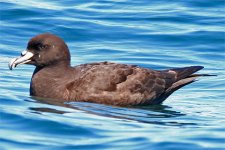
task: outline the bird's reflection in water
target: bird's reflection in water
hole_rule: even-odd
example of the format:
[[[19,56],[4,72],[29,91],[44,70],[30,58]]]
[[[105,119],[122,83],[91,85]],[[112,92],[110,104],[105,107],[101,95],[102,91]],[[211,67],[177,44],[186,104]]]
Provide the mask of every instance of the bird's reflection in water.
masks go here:
[[[177,111],[172,110],[172,108],[168,106],[164,105],[139,106],[133,107],[121,107],[111,106],[99,104],[82,102],[68,102],[68,103],[57,101],[50,99],[31,97],[33,98],[26,101],[30,101],[34,102],[47,104],[55,106],[60,106],[69,108],[83,111],[87,113],[93,114],[101,116],[114,118],[119,119],[121,119],[125,121],[135,121],[143,123],[162,125],[171,126],[193,126],[197,125],[196,123],[188,122],[181,119],[180,121],[179,117],[184,116],[186,115],[182,113]],[[42,107],[30,107],[30,111],[31,110],[35,113],[40,113],[44,112],[55,113],[59,114],[70,113],[69,111],[60,110],[50,107],[52,108]]]
[[[47,112],[59,114],[69,113],[64,111],[63,111],[51,108],[39,107],[30,107],[30,110],[33,110],[35,114],[36,113]]]

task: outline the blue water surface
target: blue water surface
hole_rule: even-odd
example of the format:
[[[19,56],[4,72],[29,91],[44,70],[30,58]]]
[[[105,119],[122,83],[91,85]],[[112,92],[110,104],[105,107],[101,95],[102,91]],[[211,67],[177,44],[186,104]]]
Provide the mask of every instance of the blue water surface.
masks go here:
[[[87,150],[101,149],[122,150],[154,149],[159,150],[220,150],[225,149],[225,18],[225,0],[219,0],[135,0],[67,0],[63,1],[59,0],[0,0],[0,121],[0,150],[22,150],[26,149],[39,150],[76,150],[80,149]],[[35,99],[29,96],[29,85],[34,66],[21,65],[11,72],[8,68],[8,63],[12,57],[17,57],[26,47],[27,42],[31,37],[44,32],[56,34],[64,39],[70,48],[73,65],[91,62],[104,61],[133,64],[154,69],[167,69],[171,67],[181,67],[195,65],[201,65],[206,68],[199,72],[217,75],[210,77],[202,77],[196,82],[181,89],[168,98],[162,105],[126,108],[95,104],[74,102],[61,104],[55,102]]]

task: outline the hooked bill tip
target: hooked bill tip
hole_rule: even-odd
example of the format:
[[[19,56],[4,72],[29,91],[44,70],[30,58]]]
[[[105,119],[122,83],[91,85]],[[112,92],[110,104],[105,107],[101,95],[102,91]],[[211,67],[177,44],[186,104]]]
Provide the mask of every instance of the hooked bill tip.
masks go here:
[[[16,58],[14,58],[9,62],[8,66],[10,70],[11,70],[17,66],[13,63],[18,59]]]

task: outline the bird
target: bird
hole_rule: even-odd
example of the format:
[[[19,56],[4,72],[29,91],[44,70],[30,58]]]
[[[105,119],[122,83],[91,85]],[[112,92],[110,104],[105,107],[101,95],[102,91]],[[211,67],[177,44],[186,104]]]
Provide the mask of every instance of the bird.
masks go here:
[[[194,73],[204,68],[203,66],[191,66],[179,68],[174,68],[163,70],[153,70],[149,68],[144,68],[136,65],[126,64],[122,64],[111,62],[96,62],[78,65],[74,67],[71,66],[71,58],[68,46],[67,45],[62,38],[50,33],[42,33],[31,38],[28,43],[26,50],[21,53],[21,56],[12,59],[9,63],[9,69],[11,70],[21,64],[35,65],[35,69],[32,76],[30,84],[30,95],[36,97],[52,99],[62,102],[86,102],[103,104],[107,105],[124,106],[135,106],[160,104],[168,98],[172,93],[185,86],[195,81],[199,76],[206,76],[206,74],[196,74]]]

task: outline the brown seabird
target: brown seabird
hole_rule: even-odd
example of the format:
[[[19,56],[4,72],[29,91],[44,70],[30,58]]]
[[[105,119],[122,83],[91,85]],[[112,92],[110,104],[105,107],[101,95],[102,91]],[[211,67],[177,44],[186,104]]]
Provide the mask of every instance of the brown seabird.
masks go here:
[[[100,103],[111,105],[126,106],[160,104],[175,91],[182,87],[195,81],[196,78],[203,75],[193,74],[204,67],[200,66],[194,66],[164,70],[158,71],[140,67],[135,65],[121,64],[109,62],[102,62],[83,64],[73,67],[70,66],[70,52],[65,42],[60,38],[53,34],[45,33],[46,34],[41,34],[34,37],[28,42],[27,49],[21,53],[20,57],[12,59],[9,64],[9,68],[12,69],[19,64],[30,64],[36,66],[35,70],[32,77],[30,85],[30,95],[39,97],[55,99],[64,102],[74,101]]]

